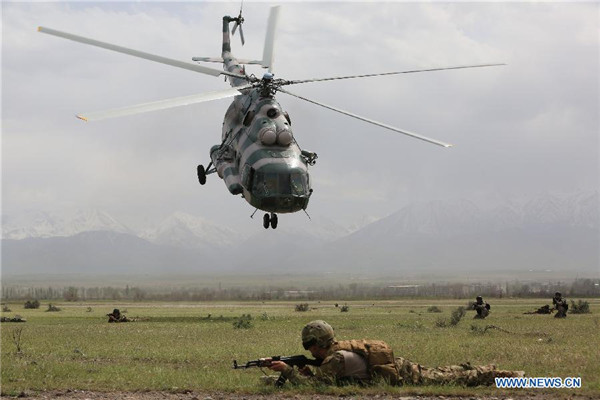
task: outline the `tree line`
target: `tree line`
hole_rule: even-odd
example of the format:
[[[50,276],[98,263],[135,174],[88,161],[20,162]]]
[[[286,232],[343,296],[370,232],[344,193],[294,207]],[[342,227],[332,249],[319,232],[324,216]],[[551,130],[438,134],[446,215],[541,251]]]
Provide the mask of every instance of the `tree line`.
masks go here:
[[[568,297],[600,297],[600,280],[584,279],[576,279],[570,283],[560,282],[526,282],[514,281],[502,283],[480,283],[476,284],[452,283],[430,283],[415,285],[393,285],[358,283],[313,287],[240,287],[222,288],[220,283],[217,287],[142,287],[126,285],[122,287],[105,286],[101,287],[34,287],[23,285],[2,285],[0,300],[5,301],[27,300],[31,299],[75,301],[102,300],[155,301],[232,301],[301,300],[355,300],[411,298],[453,298],[458,299],[469,298],[479,295],[492,298],[513,297],[551,297],[557,291]]]

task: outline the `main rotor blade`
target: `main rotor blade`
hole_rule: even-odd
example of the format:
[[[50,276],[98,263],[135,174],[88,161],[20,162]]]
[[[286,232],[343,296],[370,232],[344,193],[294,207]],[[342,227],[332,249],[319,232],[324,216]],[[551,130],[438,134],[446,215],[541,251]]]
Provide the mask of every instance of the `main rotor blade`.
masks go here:
[[[213,76],[225,75],[245,79],[245,76],[203,66],[189,63],[164,57],[124,47],[107,43],[84,37],[43,27],[38,27],[38,31],[44,33],[60,37],[82,43],[122,53],[156,62],[181,68]]]
[[[77,118],[87,121],[93,121],[136,114],[187,105],[235,96],[240,94],[240,91],[254,86],[254,84],[249,84],[225,90],[187,96],[134,105],[121,108],[82,114],[78,114]]]
[[[269,69],[267,70],[272,73],[273,71],[274,56],[274,52],[275,32],[278,24],[279,16],[280,6],[276,6],[271,8],[269,15],[264,47],[263,54],[263,61],[262,66]]]
[[[343,110],[321,103],[306,98],[289,92],[280,88],[279,91],[298,98],[306,101],[340,113],[387,129],[425,141],[431,143],[441,146],[446,147],[451,147],[454,145],[432,139],[422,136],[415,133],[404,130],[399,129],[392,126],[381,123]]]
[[[425,72],[462,69],[471,68],[487,67],[496,66],[502,66],[507,64],[485,64],[475,65],[459,66],[436,68],[403,71],[360,75],[348,76],[333,77],[327,78],[321,78],[302,80],[298,80],[288,81],[283,85],[287,85],[303,83],[323,81],[339,80],[344,79],[350,79],[368,77],[391,75],[414,73]]]

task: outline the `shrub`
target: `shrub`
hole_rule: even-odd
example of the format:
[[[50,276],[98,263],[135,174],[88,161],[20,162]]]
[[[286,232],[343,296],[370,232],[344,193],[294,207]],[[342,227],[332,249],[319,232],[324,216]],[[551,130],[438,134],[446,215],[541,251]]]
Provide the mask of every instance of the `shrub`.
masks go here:
[[[17,328],[12,331],[12,335],[13,343],[14,343],[16,347],[17,353],[22,353],[22,336],[23,328]]]
[[[268,316],[267,312],[264,312],[260,317],[260,318],[262,321],[266,321],[272,319]]]
[[[435,323],[435,326],[440,328],[444,328],[448,326],[448,322],[447,319],[443,318],[438,318]]]
[[[25,302],[24,307],[26,309],[37,309],[40,307],[40,303],[37,299],[35,300],[29,300]]]
[[[347,305],[343,305],[340,309],[341,312],[348,312],[349,310],[349,306]]]
[[[242,316],[234,321],[233,324],[234,329],[248,329],[253,327],[252,318],[253,317],[249,314],[243,314]]]
[[[300,312],[304,312],[309,311],[309,304],[307,303],[302,303],[300,304],[296,304],[295,307],[295,311]]]
[[[439,307],[435,306],[430,306],[429,308],[428,306],[427,312],[434,313],[441,313],[442,311]]]
[[[450,321],[450,325],[453,326],[457,325],[460,321],[465,315],[466,313],[466,308],[461,306],[452,312]]]
[[[586,301],[579,300],[576,304],[572,299],[571,301],[571,313],[574,314],[581,314],[590,313],[589,307],[589,303]]]
[[[448,320],[443,318],[439,318],[435,323],[435,326],[443,328],[443,327],[456,326],[460,321],[466,314],[466,308],[461,306],[456,309],[452,312],[451,317],[449,321]]]

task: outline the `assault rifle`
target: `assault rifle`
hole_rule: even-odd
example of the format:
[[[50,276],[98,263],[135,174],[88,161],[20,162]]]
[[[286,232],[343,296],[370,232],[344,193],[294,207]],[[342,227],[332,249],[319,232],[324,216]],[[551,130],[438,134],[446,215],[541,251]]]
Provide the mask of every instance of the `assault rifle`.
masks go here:
[[[274,356],[269,359],[261,359],[248,361],[246,364],[238,364],[236,360],[233,360],[233,369],[245,369],[253,367],[268,367],[272,361],[280,361],[292,366],[290,367],[296,366],[303,369],[306,365],[319,366],[322,364],[322,360],[318,359],[310,359],[303,355],[296,355],[294,356]],[[275,387],[281,387],[285,383],[286,379],[282,374],[275,383]]]

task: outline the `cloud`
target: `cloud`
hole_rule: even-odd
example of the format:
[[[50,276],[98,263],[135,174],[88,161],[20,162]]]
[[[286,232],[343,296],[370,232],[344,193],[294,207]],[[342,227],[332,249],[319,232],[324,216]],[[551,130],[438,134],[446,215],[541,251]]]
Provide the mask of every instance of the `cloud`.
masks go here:
[[[312,171],[315,191],[310,208],[339,220],[350,214],[390,213],[401,203],[415,199],[466,197],[482,192],[525,193],[587,189],[598,185],[598,66],[597,5],[582,3],[291,3],[283,6],[276,47],[276,77],[294,79],[346,75],[470,63],[507,62],[505,67],[439,72],[309,84],[293,87],[293,92],[393,125],[457,145],[449,150],[404,137],[281,94],[277,98],[290,115],[300,145],[319,154],[319,161]],[[222,119],[229,100],[86,124],[75,119],[73,114],[227,88],[229,84],[217,79],[37,33],[36,26],[41,25],[190,62],[191,56],[219,56],[222,15],[238,13],[230,3],[9,3],[3,4],[2,136],[3,212],[16,212],[24,208],[50,209],[61,206],[109,208],[116,217],[138,215],[137,219],[162,218],[176,210],[211,218],[233,226],[254,210],[230,195],[216,178],[200,189],[195,179],[195,165],[208,162],[208,149],[220,141]],[[244,4],[246,44],[242,49],[236,36],[233,41],[234,55],[245,58],[261,58],[268,4],[252,3]]]

